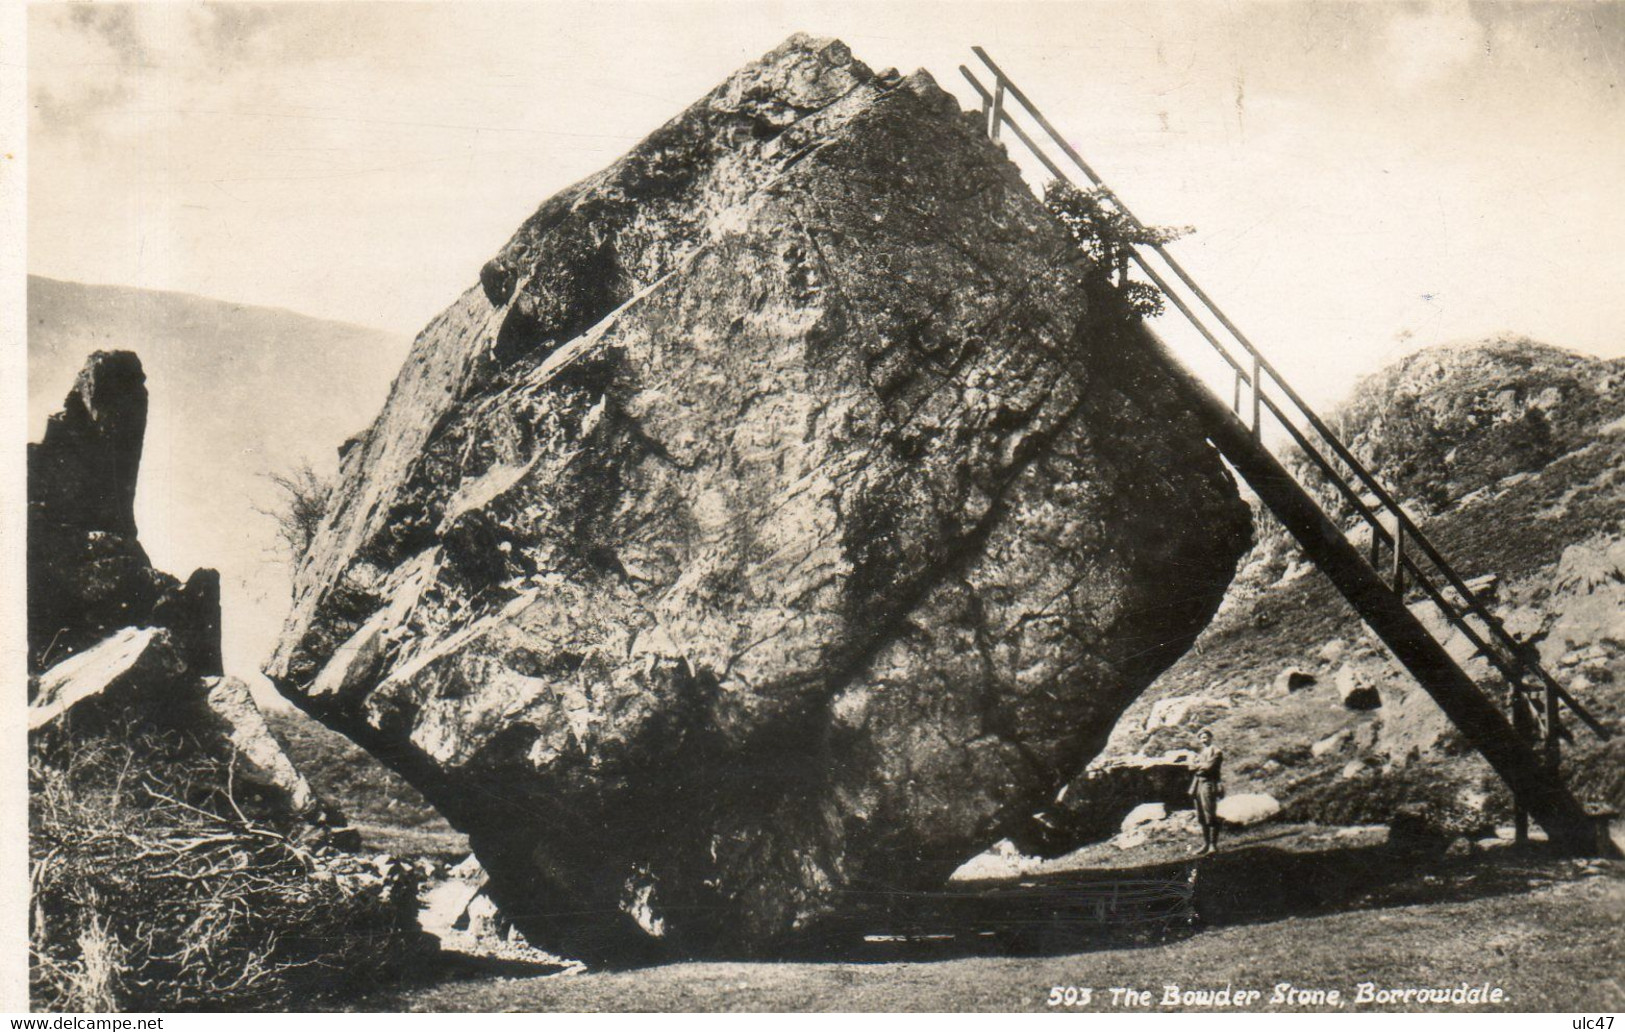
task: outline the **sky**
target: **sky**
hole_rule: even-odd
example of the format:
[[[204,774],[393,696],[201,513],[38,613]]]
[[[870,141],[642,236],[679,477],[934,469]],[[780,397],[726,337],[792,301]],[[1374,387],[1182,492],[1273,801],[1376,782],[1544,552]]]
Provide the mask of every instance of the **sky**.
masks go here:
[[[29,16],[29,271],[52,277],[178,290],[414,333],[476,278],[478,268],[545,197],[606,164],[725,76],[797,29],[841,37],[871,67],[925,68],[968,103],[971,97],[956,69],[982,43],[1146,221],[1196,227],[1176,249],[1187,267],[1314,402],[1342,396],[1356,377],[1422,344],[1509,331],[1607,357],[1624,354],[1625,183],[1625,7],[1618,4],[1040,3],[485,3],[38,5]]]

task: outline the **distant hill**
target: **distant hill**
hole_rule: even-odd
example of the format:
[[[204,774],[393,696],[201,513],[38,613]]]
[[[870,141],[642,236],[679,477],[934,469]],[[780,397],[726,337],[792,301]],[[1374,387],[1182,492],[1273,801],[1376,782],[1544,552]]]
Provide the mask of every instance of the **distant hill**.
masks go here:
[[[1363,461],[1386,472],[1394,489],[1424,511],[1438,512],[1509,475],[1537,471],[1555,459],[1589,443],[1599,426],[1625,413],[1625,359],[1602,360],[1509,334],[1482,341],[1447,344],[1421,350],[1360,381],[1347,401],[1332,414],[1347,443]]]
[[[321,471],[335,467],[336,448],[349,436],[362,430],[381,404],[410,343],[401,335],[292,313],[169,292],[66,282],[31,276],[28,283],[28,379],[30,439],[39,439],[47,414],[58,409],[86,355],[98,349],[130,349],[141,357],[147,376],[150,411],[136,511],[142,541],[156,566],[182,575],[201,565],[222,572],[226,669],[260,686],[265,684],[258,671],[285,613],[289,590],[289,566],[278,550],[275,522],[257,510],[273,508],[279,494],[265,476],[308,459]]]

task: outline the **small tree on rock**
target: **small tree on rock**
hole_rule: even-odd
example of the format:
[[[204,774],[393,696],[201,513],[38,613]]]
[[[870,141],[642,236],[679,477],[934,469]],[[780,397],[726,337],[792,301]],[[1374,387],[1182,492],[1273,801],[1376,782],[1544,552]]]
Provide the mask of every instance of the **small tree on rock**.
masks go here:
[[[333,485],[315,471],[307,459],[302,461],[286,472],[267,473],[266,477],[282,494],[274,508],[257,510],[276,521],[279,537],[287,549],[295,566],[303,559],[326,512]]]
[[[1081,253],[1092,262],[1132,315],[1143,318],[1159,315],[1164,309],[1164,298],[1156,286],[1129,278],[1131,248],[1137,246],[1158,246],[1178,239],[1192,232],[1192,227],[1147,227],[1119,207],[1110,191],[1103,187],[1084,190],[1064,180],[1056,179],[1048,183],[1044,192],[1044,203],[1067,228]]]

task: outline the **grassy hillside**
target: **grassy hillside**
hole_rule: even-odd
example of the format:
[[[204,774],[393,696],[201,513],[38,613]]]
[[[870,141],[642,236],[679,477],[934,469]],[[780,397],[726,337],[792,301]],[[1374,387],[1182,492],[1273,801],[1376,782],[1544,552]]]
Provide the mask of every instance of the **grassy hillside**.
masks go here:
[[[362,834],[364,848],[408,856],[433,856],[460,859],[468,854],[467,838],[453,829],[413,787],[351,741],[297,711],[279,710],[266,713],[272,728],[285,745],[289,756],[320,796],[333,802]]]

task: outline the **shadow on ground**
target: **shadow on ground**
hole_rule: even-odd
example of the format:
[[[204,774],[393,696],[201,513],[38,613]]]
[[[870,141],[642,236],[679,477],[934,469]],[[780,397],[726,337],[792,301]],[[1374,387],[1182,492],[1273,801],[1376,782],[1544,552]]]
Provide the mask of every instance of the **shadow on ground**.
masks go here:
[[[899,963],[945,961],[973,957],[1053,957],[1103,950],[1152,948],[1191,938],[1206,929],[1269,923],[1295,917],[1453,903],[1521,893],[1576,876],[1575,862],[1555,857],[1540,843],[1518,848],[1509,844],[1448,856],[1443,845],[1339,844],[1323,829],[1298,827],[1257,832],[1206,858],[1148,858],[1133,864],[1102,850],[1089,866],[1060,872],[958,884],[933,892],[849,891],[845,911],[812,934],[772,956],[687,958],[669,957],[648,966],[657,967],[684,960],[793,961],[820,963]],[[444,949],[425,957],[403,986],[497,979],[521,979],[561,973],[574,965],[477,956]],[[606,970],[635,971],[647,965],[630,964]]]
[[[1260,923],[1316,914],[1458,902],[1522,892],[1563,879],[1570,862],[1553,856],[1541,845],[1496,847],[1462,856],[1445,855],[1444,846],[1382,844],[1312,848],[1254,840],[1209,857],[1067,871],[929,893],[853,892],[851,914],[813,941],[801,944],[782,959],[845,961],[917,961],[981,955],[1036,956],[1162,945],[1207,928]]]

